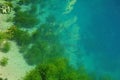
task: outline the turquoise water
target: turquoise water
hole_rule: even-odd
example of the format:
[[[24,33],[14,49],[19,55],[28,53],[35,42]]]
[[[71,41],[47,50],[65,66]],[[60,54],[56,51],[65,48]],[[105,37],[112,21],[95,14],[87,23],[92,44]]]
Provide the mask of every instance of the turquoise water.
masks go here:
[[[114,78],[112,79],[115,80],[120,80],[119,73],[120,75],[120,34],[119,30],[120,22],[120,1],[118,0],[61,0],[35,0],[37,1],[29,0],[21,0],[17,2],[14,3],[14,1],[10,0],[15,6],[11,6],[11,2],[10,4],[6,3],[7,6],[13,7],[13,11],[15,11],[15,16],[12,21],[15,26],[9,27],[8,32],[2,33],[0,33],[0,35],[4,38],[1,38],[1,42],[0,47],[3,41],[5,40],[3,39],[8,40],[15,42],[18,47],[19,45],[19,51],[23,57],[23,61],[26,61],[26,65],[29,66],[40,66],[37,64],[41,64],[40,69],[41,71],[37,72],[38,69],[34,71],[33,69],[34,74],[36,72],[35,76],[33,75],[27,76],[29,77],[24,80],[30,80],[28,79],[32,77],[34,79],[39,80],[47,80],[47,79],[46,75],[50,77],[48,80],[57,80],[57,79],[68,80],[69,76],[68,79],[64,79],[63,76],[65,73],[65,77],[68,76],[72,75],[72,76],[71,80],[77,80],[81,79],[86,80],[91,80],[91,78],[84,78],[95,74],[94,79],[97,80],[110,80],[108,79],[101,79],[102,74],[104,76],[109,75]],[[85,71],[80,72],[80,75],[85,75],[81,77],[83,78],[74,78],[75,74],[77,77],[79,68],[85,68]],[[52,78],[51,75],[48,71],[49,75],[47,75],[47,71],[46,66],[50,68],[51,71],[53,71]],[[6,52],[9,51],[9,44],[5,49],[8,48]],[[65,59],[68,59],[68,63],[62,58],[65,57]],[[67,72],[71,72],[71,74],[66,75]],[[66,68],[66,64],[67,65],[70,69]],[[72,1],[76,1],[75,3],[71,3]],[[3,42],[3,48],[2,46],[4,52],[4,50],[4,44]],[[73,74],[71,70],[71,68],[73,70]],[[69,64],[70,62],[70,66],[68,66]],[[42,74],[38,74],[39,72]],[[5,15],[8,14],[7,12]],[[56,74],[58,73],[61,75]],[[36,76],[37,75],[37,78],[35,78]],[[40,78],[41,76],[42,75],[42,78]],[[61,71],[58,70],[61,69]]]
[[[120,41],[119,43],[120,38],[120,34],[119,30],[120,22],[119,24],[120,18],[120,1],[116,0],[90,0],[78,0],[74,7],[74,10],[66,16],[68,17],[66,18],[70,18],[74,16],[77,16],[78,19],[76,23],[74,24],[78,24],[80,28],[79,33],[80,40],[78,41],[76,47],[74,45],[74,50],[70,52],[72,53],[72,52],[76,55],[72,55],[71,59],[71,63],[78,66],[81,64],[81,60],[79,55],[81,55],[81,53],[87,55],[88,57],[85,56],[85,61],[84,61],[87,69],[91,71],[95,71],[100,74],[102,73],[106,73],[111,74],[118,78],[119,78],[120,64],[120,45],[119,47]],[[69,33],[71,29],[69,29],[68,32]],[[73,44],[76,44],[74,40]],[[66,34],[66,36],[65,37],[68,39]],[[73,60],[77,60],[77,62],[75,61]]]
[[[69,28],[65,29],[61,35],[61,41],[64,45],[65,46],[67,51],[66,54],[68,58],[69,56],[70,62],[71,64],[76,67],[81,66],[83,63],[88,71],[89,72],[95,72],[99,74],[110,74],[119,80],[120,64],[120,45],[119,47],[120,41],[120,34],[119,30],[120,22],[119,24],[120,18],[120,1],[116,0],[77,0],[76,4],[74,5],[74,9],[69,13],[64,15],[63,16],[62,11],[64,11],[64,7],[68,0],[64,1],[56,1],[56,3],[62,2],[60,6],[56,4],[57,8],[52,12],[60,22],[64,22],[69,19],[74,19],[72,18],[77,17],[77,21],[69,26]],[[74,40],[74,37],[71,37],[70,34],[75,32],[79,38],[78,40]],[[79,26],[79,28],[75,28],[77,27],[75,25]]]
[[[78,19],[77,23],[79,24],[80,28],[80,35],[81,39],[78,45],[80,49],[82,44],[82,48],[84,48],[85,52],[88,56],[90,56],[90,59],[93,59],[94,60],[90,63],[89,60],[84,64],[91,64],[93,65],[87,65],[88,70],[94,70],[99,73],[109,73],[116,77],[118,80],[120,79],[119,75],[120,69],[120,34],[119,30],[120,22],[119,24],[120,18],[120,1],[118,0],[82,0],[78,0],[76,5],[75,8],[71,14],[76,15],[77,15]],[[78,58],[80,57],[78,56],[77,56]],[[91,55],[93,57],[91,58]],[[82,50],[79,52],[80,53]]]

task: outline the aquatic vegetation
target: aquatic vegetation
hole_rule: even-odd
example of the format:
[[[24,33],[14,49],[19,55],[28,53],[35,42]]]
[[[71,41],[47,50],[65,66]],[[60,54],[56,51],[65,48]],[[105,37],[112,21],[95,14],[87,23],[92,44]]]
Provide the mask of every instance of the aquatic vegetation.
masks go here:
[[[5,53],[7,53],[9,51],[10,47],[10,45],[8,41],[9,36],[10,35],[6,34],[6,32],[0,32],[0,51],[1,51]]]
[[[66,59],[62,58],[55,59],[54,57],[54,60],[50,62],[47,62],[46,64],[46,62],[39,65],[34,69],[26,74],[26,75],[23,80],[30,80],[32,78],[33,80],[93,80],[89,78],[91,77],[86,73],[87,74],[83,76],[85,77],[81,76],[82,74],[83,73],[79,73],[78,70],[71,67]],[[37,79],[36,78],[37,76]]]
[[[4,80],[1,78],[0,76],[0,80]]]
[[[26,5],[32,2],[29,1],[31,0],[19,0],[18,4],[23,5],[23,4]]]
[[[32,14],[27,11],[17,11],[15,17],[14,16],[14,21],[15,25],[19,26],[20,27],[29,28],[33,27],[39,23],[39,19],[36,18],[38,17]]]
[[[21,9],[22,8],[18,5],[16,5],[13,9],[16,13],[20,11]]]
[[[37,7],[34,3],[33,5],[32,3],[31,8],[29,11],[29,13],[33,14],[34,15],[35,15],[37,11]]]
[[[5,78],[0,77],[0,80],[9,80],[7,78],[3,79]]]
[[[26,31],[24,31],[19,28],[15,26],[11,26],[13,27],[10,27],[6,33],[9,34],[10,38],[8,39],[16,41],[19,46],[20,44],[20,46],[29,44],[31,39],[29,33]]]
[[[3,53],[7,53],[10,49],[10,45],[8,41],[6,40],[1,40],[0,43],[0,51],[5,52]]]
[[[13,6],[12,2],[11,1],[13,0],[7,0],[4,4],[12,8]]]
[[[55,58],[56,57],[61,56],[61,54],[64,54],[64,49],[61,45],[60,47],[60,44],[56,43],[52,44],[54,43],[51,44],[45,41],[39,41],[35,43],[34,43],[32,47],[28,49],[28,50],[24,55],[24,57],[27,63],[31,65],[36,64],[38,64],[51,59],[51,58]]]
[[[6,35],[6,32],[0,32],[0,40],[7,39],[9,37],[7,33]]]
[[[39,72],[38,71],[34,69],[34,70],[31,71],[27,73],[25,78],[23,79],[26,80],[42,80],[40,76],[39,77]]]
[[[41,62],[47,61],[53,58],[63,56],[64,54],[64,46],[61,45],[59,41],[59,36],[60,35],[56,34],[56,31],[57,27],[53,25],[51,25],[47,23],[45,24],[40,25],[40,26],[37,30],[32,33],[31,38],[32,46],[30,47],[26,50],[25,49],[24,57],[27,63],[31,65],[36,64],[43,63]],[[24,52],[24,47],[22,48],[23,50]]]
[[[44,24],[40,25],[40,26],[37,30],[32,33],[32,42],[34,42],[38,40],[42,40],[46,41],[50,43],[51,42],[52,43],[59,42],[59,35],[56,33],[58,33],[57,30],[58,29],[56,25],[54,25],[46,23],[47,24]]]
[[[0,65],[2,66],[6,66],[8,63],[8,58],[7,57],[3,57],[0,61]]]
[[[98,80],[96,79],[101,80],[112,80],[111,78],[107,78],[107,76],[105,75],[100,77],[96,74],[95,75],[91,73],[92,74],[87,73],[87,72],[83,66],[80,66],[80,68],[76,69],[71,66],[67,60],[67,59],[60,57],[62,58],[58,57],[60,58],[54,58],[53,60],[42,63],[41,63],[38,65],[32,70],[27,73],[26,74],[24,78],[22,79],[25,80],[31,80],[29,79],[36,80]],[[106,79],[105,77],[106,76]]]
[[[45,2],[42,0],[19,0],[18,4],[22,5],[35,4],[42,2]]]
[[[15,0],[4,0],[10,2]]]

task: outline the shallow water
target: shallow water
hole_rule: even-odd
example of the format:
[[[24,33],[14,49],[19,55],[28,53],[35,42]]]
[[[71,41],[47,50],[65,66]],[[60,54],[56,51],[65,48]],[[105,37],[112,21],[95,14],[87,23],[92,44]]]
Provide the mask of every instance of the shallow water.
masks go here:
[[[22,27],[22,30],[27,30],[31,35],[35,30],[39,30],[38,31],[33,37],[32,41],[28,44],[23,45],[23,44],[20,45],[21,42],[18,44],[20,48],[21,52],[20,53],[21,58],[16,60],[16,62],[21,60],[21,64],[25,64],[22,67],[25,68],[20,71],[25,70],[27,71],[25,67],[31,68],[31,69],[39,63],[43,63],[47,61],[47,58],[56,57],[61,56],[61,54],[65,49],[65,54],[62,54],[62,58],[63,56],[69,60],[70,65],[74,67],[76,69],[82,66],[84,66],[86,71],[89,73],[95,73],[98,75],[96,76],[107,74],[115,78],[115,79],[112,80],[120,80],[119,73],[120,75],[120,34],[119,30],[120,22],[120,1],[118,0],[67,0],[63,0],[61,3],[61,0],[53,0],[49,1],[45,0],[45,1],[39,3],[35,3],[35,7],[37,5],[37,12],[32,12],[30,13],[39,19],[40,19],[39,23],[36,25],[33,24],[29,25],[31,22],[25,21],[27,22],[23,25],[18,22],[15,22],[15,25],[18,25]],[[22,10],[26,10],[26,11],[30,9],[29,5],[23,5],[23,3],[18,3],[20,7],[21,6]],[[16,39],[12,41],[16,42],[16,44],[19,37]],[[47,25],[40,26],[40,25],[45,23]],[[70,3],[70,1],[74,1],[74,4]],[[26,37],[27,37],[25,34],[24,39],[27,40]],[[56,54],[47,54],[51,52]],[[30,25],[34,25],[34,26],[29,28]],[[51,50],[51,44],[52,46],[52,51],[48,51]],[[96,78],[96,80],[102,80],[97,78]],[[33,11],[35,9],[33,5]],[[50,33],[54,33],[56,35],[54,35]],[[9,58],[12,58],[6,54]],[[13,61],[15,59],[9,59]],[[16,67],[20,65],[14,65]],[[10,80],[14,79],[14,77],[10,79]],[[19,15],[16,14],[18,18]],[[46,34],[47,32],[48,36],[44,34]],[[0,53],[1,55],[5,53]],[[55,55],[57,54],[55,53],[61,53],[59,54]],[[13,65],[12,61],[10,63]],[[20,56],[18,55],[16,54],[16,56]],[[70,6],[68,5],[73,4]],[[20,21],[23,22],[24,24],[24,21]],[[20,36],[21,38],[21,35],[17,35]],[[24,40],[20,40],[23,41],[24,43]],[[21,67],[20,67],[19,72],[21,68]],[[17,51],[19,51],[18,48]],[[40,54],[37,53],[40,52]],[[33,0],[32,3],[34,2]],[[22,76],[24,75],[19,75]],[[22,49],[21,48],[22,45]]]

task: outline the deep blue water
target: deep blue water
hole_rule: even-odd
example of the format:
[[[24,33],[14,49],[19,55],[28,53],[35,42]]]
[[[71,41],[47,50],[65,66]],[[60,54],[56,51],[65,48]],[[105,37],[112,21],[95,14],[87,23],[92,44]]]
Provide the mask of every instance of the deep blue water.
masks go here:
[[[77,24],[79,24],[80,28],[80,32],[79,32],[81,40],[80,38],[78,46],[79,48],[79,53],[81,52],[80,47],[84,48],[85,52],[86,55],[91,56],[92,56],[93,60],[90,64],[94,64],[93,65],[87,65],[87,68],[91,69],[92,67],[96,72],[101,73],[107,72],[110,73],[120,80],[119,73],[120,75],[120,1],[118,0],[78,0],[75,6],[73,12],[72,10],[71,14],[76,15],[77,15],[78,19]],[[90,63],[88,61],[88,64]],[[87,64],[86,62],[85,64]],[[79,59],[79,56],[78,57]]]

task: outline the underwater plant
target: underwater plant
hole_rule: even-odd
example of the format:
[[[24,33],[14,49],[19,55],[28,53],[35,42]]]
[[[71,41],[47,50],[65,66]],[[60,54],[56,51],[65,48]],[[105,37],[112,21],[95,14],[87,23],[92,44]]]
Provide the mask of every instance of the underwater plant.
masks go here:
[[[19,0],[18,4],[22,5],[26,5],[31,3],[30,0]]]
[[[8,41],[6,40],[1,40],[0,43],[0,51],[5,52],[3,53],[7,53],[10,49],[10,45]]]
[[[0,77],[0,80],[2,80],[4,79]]]
[[[29,33],[26,31],[24,31],[19,28],[15,26],[13,26],[9,28],[6,33],[9,34],[10,38],[8,39],[16,41],[19,46],[20,44],[20,46],[29,44],[31,39]]]
[[[18,5],[16,5],[13,9],[16,13],[20,11],[21,9],[22,8]]]
[[[20,27],[28,28],[32,28],[33,27],[39,23],[39,19],[36,18],[38,17],[34,15],[29,13],[28,11],[17,11],[15,16],[14,19],[14,24]]]
[[[6,66],[8,63],[8,58],[7,57],[3,57],[0,61],[0,65],[2,66]]]
[[[31,40],[33,43],[40,40],[43,41],[45,41],[49,43],[56,43],[57,42],[58,44],[59,40],[59,32],[57,31],[58,29],[58,25],[52,25],[48,23],[43,23],[45,24],[41,24],[39,28],[38,26],[38,29],[32,32],[31,36]]]
[[[23,80],[31,80],[29,79],[35,80],[92,80],[88,74],[89,73],[84,72],[87,74],[83,76],[85,77],[81,76],[82,74],[83,73],[79,73],[77,69],[75,69],[71,66],[69,64],[67,60],[68,59],[62,58],[54,58],[54,60],[50,62],[50,61],[40,64],[34,69],[27,73],[25,77],[24,76]],[[37,76],[37,79],[36,78]]]
[[[37,11],[37,7],[34,3],[33,5],[32,3],[31,8],[29,11],[29,13],[33,14],[34,15],[35,15]]]
[[[54,58],[50,61],[49,61],[42,63],[41,63],[34,68],[34,69],[26,73],[26,74],[23,78],[23,80],[112,80],[111,78],[106,75],[100,76],[100,78],[97,74],[89,73],[87,72],[83,66],[80,66],[80,68],[77,68],[77,69],[71,66],[66,58],[60,57],[58,58]]]
[[[9,2],[10,1],[14,1],[12,0],[4,0]]]
[[[19,0],[18,4],[21,5],[27,5],[32,4],[36,4],[41,3],[39,4],[43,3],[42,4],[46,1],[42,0]]]
[[[9,35],[8,37],[8,34],[5,33],[7,32],[0,32],[0,40],[7,39],[8,39]]]
[[[51,59],[51,58],[55,58],[56,57],[61,56],[61,54],[64,54],[64,49],[61,45],[60,47],[60,44],[56,43],[53,44],[52,42],[51,44],[45,41],[37,41],[37,42],[33,44],[31,48],[30,47],[24,55],[24,57],[26,61],[29,65],[38,64]]]
[[[8,1],[4,3],[6,5],[12,8],[13,6],[14,5],[10,2],[13,0],[8,0]]]
[[[6,34],[6,32],[0,32],[0,51],[1,51],[5,53],[7,53],[9,51],[10,47],[10,45],[8,41],[9,36],[10,35]]]

